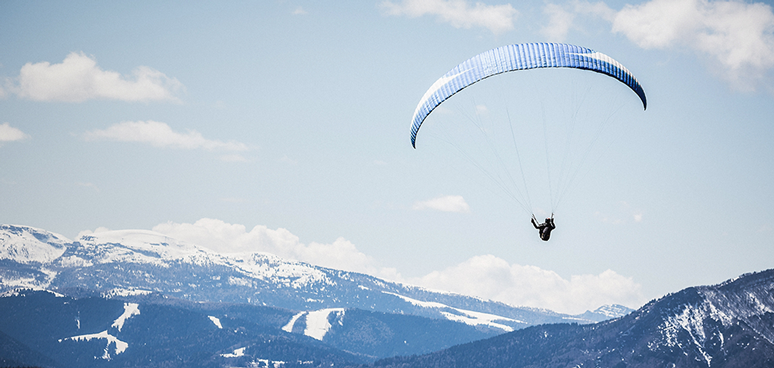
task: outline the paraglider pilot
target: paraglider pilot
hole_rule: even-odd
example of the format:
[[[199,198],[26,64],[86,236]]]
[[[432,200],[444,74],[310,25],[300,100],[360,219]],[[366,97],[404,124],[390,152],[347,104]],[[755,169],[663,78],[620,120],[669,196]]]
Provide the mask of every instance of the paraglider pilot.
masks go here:
[[[538,224],[534,214],[531,220],[534,227],[539,230],[540,238],[544,241],[548,241],[550,237],[551,231],[556,228],[553,218],[553,213],[550,218],[546,218],[544,223]]]

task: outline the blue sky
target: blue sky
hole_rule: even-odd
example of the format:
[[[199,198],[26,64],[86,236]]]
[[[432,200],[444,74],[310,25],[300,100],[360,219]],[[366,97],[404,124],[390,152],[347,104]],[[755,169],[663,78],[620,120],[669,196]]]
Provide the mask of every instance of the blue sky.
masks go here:
[[[138,2],[2,2],[0,11],[0,222],[39,227],[75,239],[79,233],[123,229],[151,229],[222,252],[267,251],[288,258],[506,302],[576,313],[610,302],[637,308],[648,300],[689,286],[712,283],[774,266],[773,119],[774,15],[770,3],[729,1],[644,1],[640,2],[395,0],[391,1]],[[453,97],[426,120],[413,150],[409,138],[410,119],[420,98],[435,80],[461,62],[483,51],[509,44],[545,41],[577,44],[605,53],[625,65],[641,81],[649,100],[646,112],[626,86],[594,73],[567,70],[513,73],[481,82]],[[498,169],[496,156],[477,153],[487,144],[465,129],[491,123],[490,137],[503,137],[493,129],[516,127],[525,180],[529,179],[531,210],[544,217],[552,205],[540,175],[563,170],[540,156],[574,111],[585,147],[568,155],[587,158],[574,167],[580,172],[556,209],[557,229],[548,243],[539,240],[528,215],[490,176],[512,173],[521,181],[521,168]]]

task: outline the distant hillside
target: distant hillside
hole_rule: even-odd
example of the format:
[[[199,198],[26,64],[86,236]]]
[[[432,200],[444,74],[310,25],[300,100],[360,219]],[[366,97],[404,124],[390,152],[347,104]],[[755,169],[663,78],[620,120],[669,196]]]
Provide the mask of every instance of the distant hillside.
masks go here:
[[[758,273],[748,274],[715,286],[692,287],[651,302],[635,312],[620,318],[591,325],[559,324],[534,326],[488,339],[465,344],[422,356],[389,358],[378,362],[371,367],[423,367],[492,367],[616,367],[620,368],[649,367],[774,367],[774,269]]]

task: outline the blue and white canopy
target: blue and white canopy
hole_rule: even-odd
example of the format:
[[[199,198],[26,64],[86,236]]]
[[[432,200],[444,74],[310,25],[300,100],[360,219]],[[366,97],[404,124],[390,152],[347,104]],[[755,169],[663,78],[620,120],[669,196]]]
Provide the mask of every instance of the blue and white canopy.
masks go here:
[[[434,83],[422,97],[416,109],[412,120],[411,131],[411,141],[414,148],[418,131],[426,117],[439,105],[453,95],[466,87],[491,76],[512,71],[540,68],[572,68],[589,70],[610,76],[617,79],[631,88],[640,97],[644,108],[647,108],[647,100],[643,89],[634,76],[620,63],[606,55],[587,48],[573,45],[557,43],[528,43],[522,44],[505,46],[490,50],[475,56],[452,69]]]

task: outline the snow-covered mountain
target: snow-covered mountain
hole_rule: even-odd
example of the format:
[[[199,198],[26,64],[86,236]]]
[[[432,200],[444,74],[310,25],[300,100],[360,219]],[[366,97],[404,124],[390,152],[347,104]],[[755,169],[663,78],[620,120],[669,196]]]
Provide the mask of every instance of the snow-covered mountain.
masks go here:
[[[63,236],[56,234],[26,227],[6,225],[0,225],[0,259],[12,260],[21,263],[48,263],[59,257],[64,253],[66,246],[70,241]]]
[[[385,357],[425,353],[523,328],[534,324],[556,322],[590,322],[611,318],[601,310],[573,317],[544,310],[514,307],[491,301],[385,281],[367,275],[331,269],[282,259],[270,254],[221,254],[150,231],[136,230],[111,231],[85,235],[73,241],[47,231],[26,226],[0,225],[0,304],[4,313],[0,318],[0,364],[50,366],[270,366],[325,366],[368,362]],[[178,351],[180,355],[169,355],[169,351]]]
[[[388,359],[377,363],[376,367],[465,367],[469,366],[504,367],[526,366],[553,367],[701,367],[774,367],[774,269],[745,275],[718,285],[688,288],[653,301],[638,310],[623,317],[590,325],[561,324],[536,326],[455,347],[423,356]]]
[[[82,236],[73,242],[58,234],[26,226],[0,225],[0,292],[23,287],[52,290],[78,288],[103,291],[116,290],[137,290],[162,293],[172,297],[195,301],[242,303],[278,307],[307,313],[304,317],[314,316],[313,312],[339,308],[414,315],[460,322],[494,333],[508,332],[536,324],[566,322],[590,323],[615,317],[632,310],[618,306],[573,316],[538,309],[514,307],[501,303],[456,294],[433,291],[409,285],[385,281],[368,275],[331,269],[300,262],[284,260],[271,254],[253,253],[223,255],[152,231],[136,230],[109,231]]]
[[[727,367],[774,366],[774,270],[746,275],[719,285],[689,288],[653,301],[634,312],[622,306],[606,306],[574,317],[539,309],[515,307],[496,302],[391,282],[369,276],[285,260],[269,254],[220,254],[149,231],[114,231],[87,235],[73,241],[57,234],[25,226],[0,225],[0,330],[0,364],[46,366],[198,366],[315,367],[370,363],[380,367],[516,366]],[[46,291],[19,291],[26,288]]]

